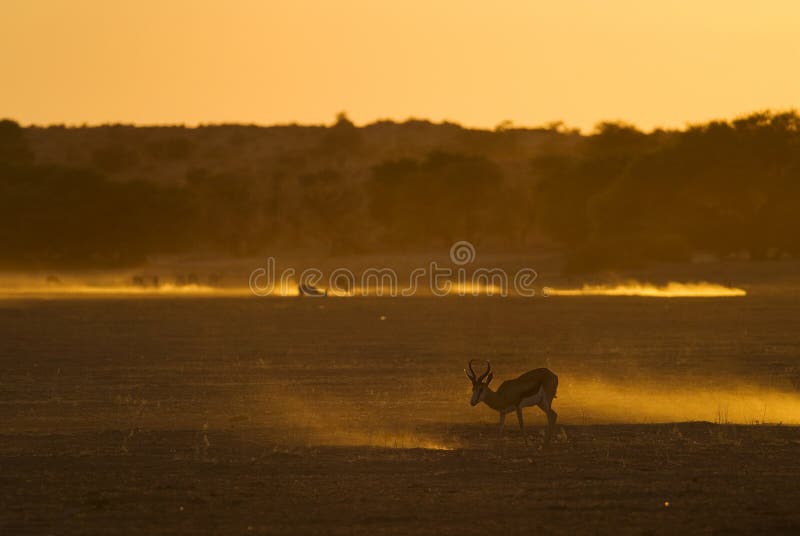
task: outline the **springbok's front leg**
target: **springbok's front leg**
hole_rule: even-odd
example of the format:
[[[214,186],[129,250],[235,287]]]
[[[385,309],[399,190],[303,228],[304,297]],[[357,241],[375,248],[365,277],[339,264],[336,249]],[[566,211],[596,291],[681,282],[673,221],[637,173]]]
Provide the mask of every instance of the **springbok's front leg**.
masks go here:
[[[527,444],[528,440],[528,439],[525,433],[524,428],[522,409],[521,407],[517,407],[516,412],[520,430],[524,443]]]
[[[503,412],[499,412],[499,418],[498,435],[498,439],[500,439],[501,438],[505,420],[507,414]]]
[[[538,405],[547,416],[548,424],[545,435],[543,446],[548,447],[554,431],[558,415],[551,407],[551,400],[545,399]]]

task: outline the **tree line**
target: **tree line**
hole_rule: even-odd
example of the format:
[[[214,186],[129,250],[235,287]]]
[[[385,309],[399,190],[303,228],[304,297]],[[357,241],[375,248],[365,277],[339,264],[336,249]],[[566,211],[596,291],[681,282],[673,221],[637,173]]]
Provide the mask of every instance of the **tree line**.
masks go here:
[[[713,121],[679,130],[643,132],[625,123],[602,123],[588,136],[554,125],[540,129],[520,129],[507,125],[494,131],[464,129],[456,125],[415,121],[355,126],[343,114],[332,127],[263,127],[227,125],[194,128],[150,129],[130,126],[23,128],[11,120],[0,121],[0,265],[7,268],[108,267],[133,266],[161,256],[245,257],[297,250],[319,256],[437,251],[462,238],[494,252],[533,253],[539,246],[562,249],[568,270],[587,271],[635,266],[654,261],[687,261],[698,255],[747,257],[755,260],[796,256],[800,251],[796,230],[800,211],[800,117],[794,112],[762,112],[729,121]]]

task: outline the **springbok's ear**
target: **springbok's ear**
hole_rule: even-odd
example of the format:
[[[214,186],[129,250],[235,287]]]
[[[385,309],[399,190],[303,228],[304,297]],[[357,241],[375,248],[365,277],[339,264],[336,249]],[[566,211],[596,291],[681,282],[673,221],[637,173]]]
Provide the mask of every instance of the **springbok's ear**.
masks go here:
[[[492,381],[493,377],[493,372],[490,372],[487,377],[485,383],[487,386]]]
[[[468,379],[474,384],[474,380],[472,376],[470,374],[465,368],[464,370],[465,374]]]

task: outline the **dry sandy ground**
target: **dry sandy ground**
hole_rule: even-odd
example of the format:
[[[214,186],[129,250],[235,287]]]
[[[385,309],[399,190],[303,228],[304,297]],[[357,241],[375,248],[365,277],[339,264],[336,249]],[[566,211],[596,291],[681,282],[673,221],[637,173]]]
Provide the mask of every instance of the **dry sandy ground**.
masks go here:
[[[546,451],[537,450],[535,433],[526,447],[515,429],[500,443],[486,437],[486,427],[465,426],[448,432],[465,446],[450,450],[285,445],[258,432],[180,431],[81,433],[62,435],[6,435],[1,437],[0,526],[3,534],[238,534],[368,534],[397,533],[473,534],[488,531],[504,533],[720,533],[798,533],[800,529],[800,430],[792,427],[715,425],[706,422],[660,425],[566,426],[558,442]]]
[[[0,302],[0,534],[227,534],[434,533],[438,534],[505,533],[800,533],[800,397],[797,390],[800,366],[800,300],[795,296],[753,294],[742,299],[660,300],[616,298],[340,300],[274,299],[69,300]],[[549,450],[539,450],[542,414],[527,409],[528,443],[524,443],[512,418],[502,442],[495,439],[495,416],[485,407],[469,408],[469,385],[461,369],[470,357],[492,359],[498,382],[537,366],[549,366],[561,376],[556,407],[564,430]]]

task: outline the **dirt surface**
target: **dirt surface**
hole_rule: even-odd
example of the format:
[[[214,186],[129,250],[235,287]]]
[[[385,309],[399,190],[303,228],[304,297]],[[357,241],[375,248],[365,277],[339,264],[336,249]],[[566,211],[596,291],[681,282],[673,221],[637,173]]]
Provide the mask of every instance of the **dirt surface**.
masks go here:
[[[469,534],[492,530],[498,533],[800,533],[800,398],[796,389],[800,301],[793,297],[750,296],[736,299],[668,300],[593,298],[523,300],[481,299],[250,300],[200,299],[8,301],[0,303],[0,534],[392,533]],[[461,369],[470,357],[492,359],[500,381],[537,366],[548,366],[559,374],[559,429],[552,447],[541,449],[543,414],[527,409],[525,439],[510,418],[502,440],[496,439],[496,415],[484,406],[468,407],[469,385]]]
[[[464,446],[452,451],[363,447],[286,446],[256,432],[138,432],[129,438],[121,432],[1,437],[3,534],[37,533],[68,534],[246,533],[267,534],[427,533],[462,534],[498,529],[502,533],[696,533],[797,533],[800,529],[800,457],[800,433],[795,428],[759,426],[720,426],[704,422],[662,425],[565,426],[560,441],[545,452],[524,444],[516,434],[499,443],[487,440],[481,427],[463,427],[454,432]]]

